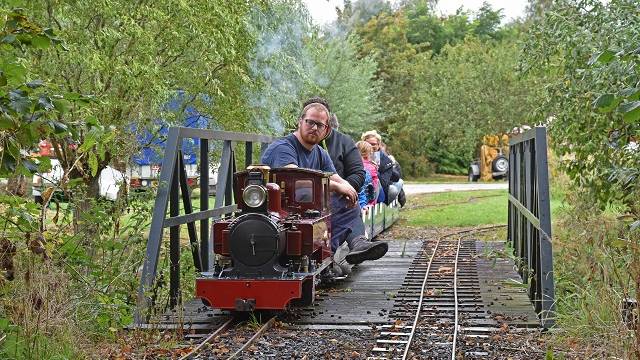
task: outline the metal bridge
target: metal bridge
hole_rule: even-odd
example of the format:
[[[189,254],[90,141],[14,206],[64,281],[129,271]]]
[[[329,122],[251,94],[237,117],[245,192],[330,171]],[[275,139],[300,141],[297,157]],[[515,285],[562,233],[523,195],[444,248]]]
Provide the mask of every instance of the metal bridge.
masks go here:
[[[232,176],[236,169],[236,153],[244,155],[244,166],[251,164],[255,156],[261,153],[274,138],[268,136],[209,130],[174,127],[169,131],[140,284],[134,327],[147,327],[153,321],[156,295],[162,282],[158,278],[164,229],[169,227],[168,252],[169,284],[169,309],[180,308],[183,315],[201,306],[198,302],[184,301],[181,297],[180,262],[180,227],[186,224],[194,267],[198,271],[207,271],[212,263],[212,245],[209,230],[211,221],[231,214],[236,210],[232,196]],[[552,252],[552,246],[546,132],[545,127],[537,127],[510,139],[509,193],[508,198],[508,228],[506,241],[498,246],[504,246],[515,255],[516,261],[505,259],[492,267],[481,261],[474,268],[479,274],[475,281],[487,297],[487,309],[495,304],[490,298],[502,292],[503,297],[512,299],[518,306],[515,312],[532,313],[537,317],[535,323],[545,329],[553,326],[555,309]],[[376,280],[377,284],[369,284],[384,294],[397,292],[400,284],[407,281],[412,258],[404,255],[417,255],[419,245],[415,241],[398,248],[393,246],[388,256],[376,262],[375,267],[361,269],[360,274],[353,277],[350,284],[362,280],[362,284]],[[183,139],[200,139],[199,169],[208,169],[210,159],[210,146],[214,141],[223,142],[214,208],[209,209],[209,180],[207,171],[201,171],[199,181],[200,198],[198,211],[194,211],[180,150]],[[376,314],[345,314],[328,317],[332,312],[328,310],[305,318],[309,324],[319,317],[346,325],[346,319],[359,319],[354,324],[389,322],[389,314],[400,311],[389,304],[389,310]],[[488,279],[500,281],[508,279],[523,283],[527,291],[519,295],[505,287],[487,285]],[[345,309],[358,300],[351,295],[339,294],[326,301],[336,304],[345,298]],[[474,254],[486,245],[466,242],[465,252]],[[194,319],[201,318],[205,321],[211,321],[211,313],[198,311],[200,315],[191,317],[192,327]],[[386,267],[391,275],[381,282],[380,267]],[[378,296],[376,301],[381,305],[391,300],[385,296]],[[183,322],[171,314],[164,323],[175,321]],[[518,296],[522,296],[529,305],[528,311]],[[499,311],[509,312],[507,301]],[[532,326],[531,321],[525,321],[522,326]],[[181,215],[180,202],[183,210]]]

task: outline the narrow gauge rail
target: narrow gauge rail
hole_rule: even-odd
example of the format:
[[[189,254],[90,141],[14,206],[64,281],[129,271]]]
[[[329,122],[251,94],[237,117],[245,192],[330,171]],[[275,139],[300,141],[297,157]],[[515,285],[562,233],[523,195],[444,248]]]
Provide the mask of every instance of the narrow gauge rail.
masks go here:
[[[464,241],[462,235],[496,228],[490,227],[452,233],[439,237],[435,243],[426,242],[423,249],[416,256],[403,285],[404,289],[398,294],[401,304],[400,309],[395,311],[396,325],[387,325],[382,327],[382,331],[376,341],[376,347],[371,351],[377,356],[369,359],[385,358],[396,358],[401,359],[414,358],[455,359],[459,349],[457,349],[459,333],[465,332],[465,337],[471,338],[487,336],[475,334],[476,330],[482,332],[488,329],[472,326],[474,322],[486,316],[481,298],[475,261],[475,241]],[[479,352],[470,351],[469,355],[479,355]],[[460,325],[463,319],[468,326],[464,327]],[[455,236],[454,240],[449,239]]]
[[[204,346],[208,344],[220,334],[231,326],[235,318],[231,317],[228,320],[215,330],[196,346],[189,352],[180,358],[180,360],[185,360],[194,358]]]
[[[226,332],[233,332],[232,326],[235,319],[231,318],[227,321],[203,340],[188,353],[181,357],[180,360],[184,360],[206,358],[211,358],[204,353],[206,345],[212,343],[212,341],[221,336]],[[257,339],[274,325],[276,318],[277,317],[273,316],[268,320],[246,341],[240,345],[236,351],[227,357],[228,360],[237,359],[243,351],[253,344]],[[201,353],[204,357],[199,357]],[[231,335],[227,337],[234,337]]]

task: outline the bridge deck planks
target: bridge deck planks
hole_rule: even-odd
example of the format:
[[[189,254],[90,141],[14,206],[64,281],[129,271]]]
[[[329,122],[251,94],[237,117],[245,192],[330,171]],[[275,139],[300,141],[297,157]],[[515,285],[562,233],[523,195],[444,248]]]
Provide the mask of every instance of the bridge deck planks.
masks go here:
[[[314,307],[306,309],[303,316],[295,322],[299,324],[347,324],[351,323],[372,324],[388,323],[394,320],[395,316],[390,316],[396,298],[412,299],[401,288],[413,259],[422,246],[422,241],[389,241],[390,249],[386,256],[381,259],[364,263],[358,266],[350,276],[341,283],[333,285],[331,293],[321,297]],[[470,323],[487,326],[498,326],[503,323],[518,327],[538,327],[538,319],[524,289],[506,285],[521,280],[513,268],[514,262],[507,258],[494,258],[504,247],[504,242],[488,242],[476,241],[477,265],[482,309],[487,312],[486,319],[471,320]],[[414,295],[419,295],[416,288]]]
[[[390,320],[388,314],[393,309],[394,299],[400,288],[417,251],[422,247],[422,241],[412,240],[408,241],[389,241],[389,250],[384,257],[375,261],[364,262],[353,269],[352,274],[341,282],[334,284],[326,297],[322,296],[310,312],[294,322],[298,324],[388,324]]]
[[[417,300],[417,291],[409,293],[400,291],[412,261],[422,245],[421,240],[389,241],[390,249],[386,256],[378,260],[366,262],[357,266],[349,277],[326,288],[319,289],[316,303],[312,306],[296,310],[297,319],[289,321],[298,325],[323,324],[340,326],[351,324],[374,325],[388,324],[396,318],[389,315],[392,311],[396,299]],[[538,327],[538,320],[524,288],[510,285],[520,283],[521,279],[514,269],[514,262],[507,258],[494,256],[504,251],[504,242],[476,242],[478,276],[481,298],[470,302],[474,305],[481,301],[482,309],[487,310],[487,317],[473,320],[468,324],[493,327],[505,323],[511,326],[524,327]],[[151,325],[144,325],[151,328],[156,323],[158,328],[164,328],[172,324],[183,324],[184,329],[199,330],[222,322],[225,313],[217,310],[206,309],[197,298],[183,304],[183,311],[170,311],[154,317]],[[443,317],[449,317],[448,311]]]
[[[505,242],[490,242],[476,241],[476,248],[479,255],[477,262],[481,290],[484,303],[492,313],[504,315],[507,323],[520,324],[524,326],[530,326],[538,323],[538,318],[528,297],[526,287],[521,285],[522,281],[520,275],[516,272],[513,260],[505,256]]]

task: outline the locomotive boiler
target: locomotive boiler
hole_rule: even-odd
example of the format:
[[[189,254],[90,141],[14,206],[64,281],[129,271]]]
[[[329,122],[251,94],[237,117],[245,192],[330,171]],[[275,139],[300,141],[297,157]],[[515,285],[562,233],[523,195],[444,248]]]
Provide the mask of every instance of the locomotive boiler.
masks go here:
[[[329,173],[299,168],[283,168],[273,169],[259,165],[234,174],[234,196],[240,213],[234,217],[220,220],[213,224],[213,249],[216,259],[213,271],[202,273],[196,280],[196,294],[206,304],[215,308],[242,311],[250,311],[260,309],[278,310],[285,309],[291,304],[309,305],[314,301],[315,289],[321,273],[330,266],[332,261],[329,198]]]

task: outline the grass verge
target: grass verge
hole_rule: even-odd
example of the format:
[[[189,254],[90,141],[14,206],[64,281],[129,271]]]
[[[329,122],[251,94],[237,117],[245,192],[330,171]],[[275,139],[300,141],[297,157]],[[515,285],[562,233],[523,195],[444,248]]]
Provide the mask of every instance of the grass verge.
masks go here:
[[[402,214],[403,218],[406,219],[406,224],[412,226],[451,227],[507,224],[507,190],[489,190],[483,191],[449,192],[418,195],[410,198],[406,207]],[[561,206],[561,196],[552,199],[551,204],[552,216]]]

